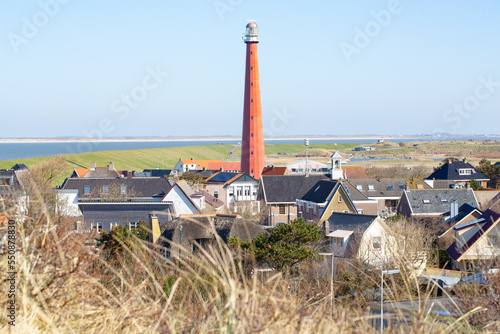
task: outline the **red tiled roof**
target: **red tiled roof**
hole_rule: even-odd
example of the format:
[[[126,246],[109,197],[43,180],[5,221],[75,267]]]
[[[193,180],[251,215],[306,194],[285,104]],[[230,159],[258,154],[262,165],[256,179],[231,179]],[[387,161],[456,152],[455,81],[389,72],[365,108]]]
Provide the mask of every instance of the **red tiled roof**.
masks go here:
[[[208,162],[208,170],[214,170],[233,171],[241,171],[241,162],[223,161],[217,161],[213,162]]]
[[[348,165],[350,166],[342,166],[342,169],[344,173],[346,179],[368,179],[368,176],[362,166],[352,166]]]
[[[287,175],[287,171],[288,171],[287,167],[279,167],[272,166],[268,167],[264,167],[264,168],[261,174],[263,176],[270,176],[283,175]]]
[[[77,177],[83,177],[88,173],[89,169],[87,168],[82,168],[80,169],[75,169],[74,172],[76,173]]]

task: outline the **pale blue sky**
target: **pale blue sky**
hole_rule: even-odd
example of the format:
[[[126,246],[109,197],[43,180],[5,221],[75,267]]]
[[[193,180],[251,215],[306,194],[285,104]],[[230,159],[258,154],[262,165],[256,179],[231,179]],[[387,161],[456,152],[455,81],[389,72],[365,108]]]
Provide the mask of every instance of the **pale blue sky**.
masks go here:
[[[0,60],[3,65],[0,92],[3,124],[1,137],[108,136],[212,136],[241,134],[244,77],[245,45],[241,39],[248,18],[257,20],[260,31],[259,60],[265,135],[333,135],[430,133],[437,131],[460,134],[498,134],[500,121],[500,2],[455,0],[431,1],[290,1],[210,0],[202,1],[58,0],[26,1],[3,1],[0,5]],[[133,92],[140,98],[127,106],[120,100]],[[158,82],[148,77],[150,71],[161,71]],[[42,4],[49,4],[46,10],[53,16],[42,13]],[[360,30],[372,36],[363,40]],[[38,31],[28,30],[32,23]]]

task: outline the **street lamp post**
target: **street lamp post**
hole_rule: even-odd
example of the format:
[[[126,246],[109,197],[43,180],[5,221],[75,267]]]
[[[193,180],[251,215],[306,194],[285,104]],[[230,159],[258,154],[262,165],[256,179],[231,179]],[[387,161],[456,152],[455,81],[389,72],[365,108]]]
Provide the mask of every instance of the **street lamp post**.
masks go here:
[[[392,274],[396,274],[400,272],[398,269],[390,270],[383,270],[383,265],[382,263],[381,272],[381,315],[381,324],[380,322],[381,329],[381,333],[383,333],[383,320],[384,316],[383,303],[383,278],[384,274],[388,274],[388,275]]]
[[[179,268],[181,271],[181,256],[182,240],[182,231],[183,227],[184,226],[180,225],[180,235],[179,252]]]
[[[306,147],[306,165],[305,172],[307,175],[308,171],[308,153],[309,139],[304,139],[304,144]]]
[[[318,255],[323,256],[331,256],[331,275],[330,279],[331,301],[331,305],[332,315],[333,313],[333,298],[334,294],[333,293],[333,286],[334,262],[334,255],[333,251],[330,253],[318,253]]]

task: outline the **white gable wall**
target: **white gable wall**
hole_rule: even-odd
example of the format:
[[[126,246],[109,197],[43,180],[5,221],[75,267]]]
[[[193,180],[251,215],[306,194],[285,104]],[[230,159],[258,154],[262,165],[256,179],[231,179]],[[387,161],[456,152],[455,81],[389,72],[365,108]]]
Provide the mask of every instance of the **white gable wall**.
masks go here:
[[[161,201],[169,201],[173,203],[174,209],[176,216],[180,214],[197,214],[201,212],[194,205],[190,200],[176,184],[165,196]]]
[[[62,190],[57,190],[57,209],[62,215],[72,217],[80,216],[81,212],[78,206],[78,189],[64,189]]]

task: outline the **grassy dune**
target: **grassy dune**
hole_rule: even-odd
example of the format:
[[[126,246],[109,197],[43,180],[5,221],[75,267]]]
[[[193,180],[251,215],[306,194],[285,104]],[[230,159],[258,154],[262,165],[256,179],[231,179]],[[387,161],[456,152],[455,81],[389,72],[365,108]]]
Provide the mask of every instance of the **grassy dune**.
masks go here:
[[[338,151],[345,157],[355,158],[359,157],[400,158],[407,159],[412,156],[412,160],[401,160],[396,163],[412,165],[418,164],[431,165],[438,164],[429,159],[442,159],[449,156],[461,158],[466,157],[475,165],[482,158],[487,158],[495,162],[500,160],[500,143],[493,141],[460,141],[438,142],[407,142],[399,144],[395,142],[387,141],[377,144],[347,143],[337,144],[311,144],[310,149],[311,156],[323,154],[323,158],[315,157],[318,161],[326,161],[332,152]],[[147,168],[172,168],[180,158],[187,159],[230,159],[229,152],[235,147],[231,145],[208,145],[206,146],[190,146],[144,149],[104,151],[66,155],[65,159],[70,163],[64,168],[68,176],[74,168],[88,168],[93,161],[101,165],[108,164],[111,160],[119,170],[141,170]],[[292,160],[296,160],[295,155],[305,155],[304,144],[267,144],[265,148],[268,161],[275,164],[288,163]],[[0,161],[0,168],[9,168],[16,163],[23,163],[30,167],[51,159],[51,157],[34,158]],[[359,164],[368,165],[379,165],[386,166],[393,165],[395,161],[367,161]],[[354,152],[353,147],[366,145],[375,146],[376,150],[367,152]],[[239,158],[241,154],[241,146],[234,150],[232,158]],[[278,153],[287,154],[287,156],[278,155]]]
[[[66,155],[64,156],[68,163],[65,167],[65,174],[67,178],[75,168],[89,168],[92,162],[96,162],[99,165],[106,165],[110,162],[114,163],[116,169],[121,170],[132,170],[141,171],[144,169],[160,167],[161,168],[172,168],[178,162],[179,158],[188,159],[226,159],[229,157],[228,153],[232,146],[230,145],[211,145],[209,146],[195,146],[173,147],[145,149],[103,151]],[[24,163],[30,168],[42,162],[52,159],[52,157],[35,158],[0,161],[0,168],[9,168],[18,163]],[[64,178],[57,180],[57,184],[61,184]]]

